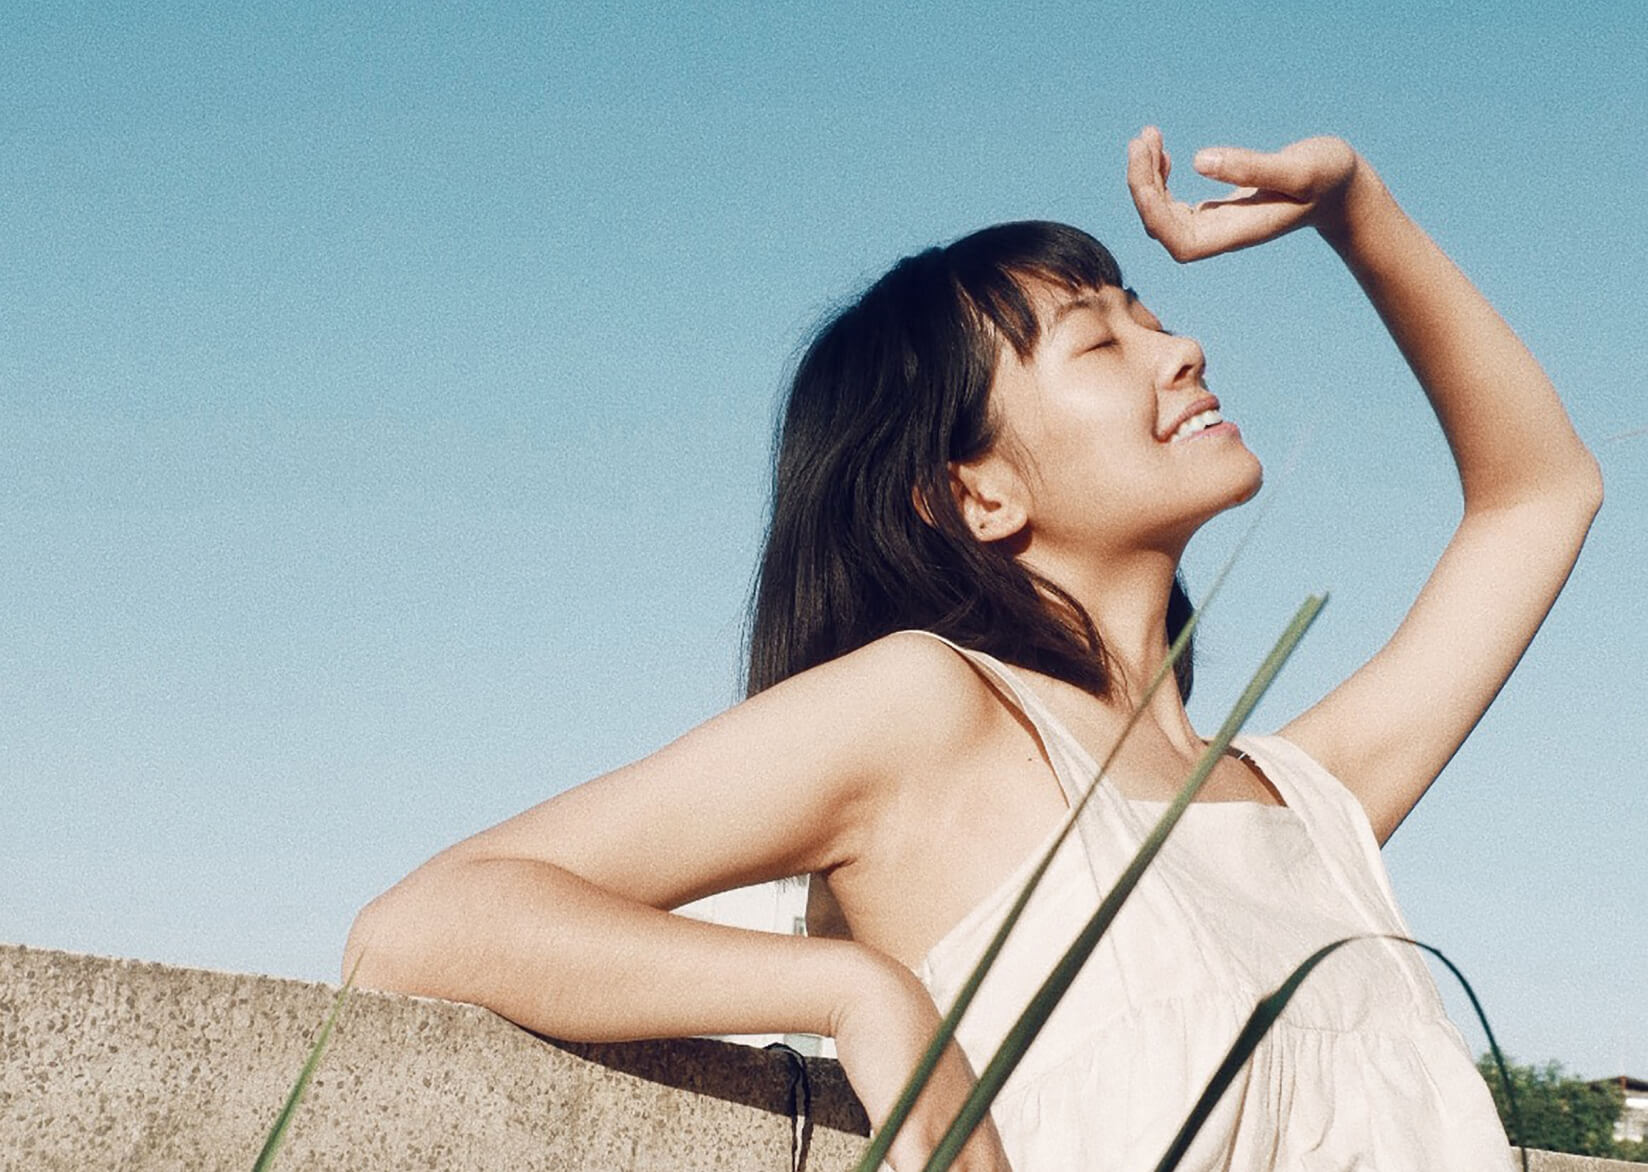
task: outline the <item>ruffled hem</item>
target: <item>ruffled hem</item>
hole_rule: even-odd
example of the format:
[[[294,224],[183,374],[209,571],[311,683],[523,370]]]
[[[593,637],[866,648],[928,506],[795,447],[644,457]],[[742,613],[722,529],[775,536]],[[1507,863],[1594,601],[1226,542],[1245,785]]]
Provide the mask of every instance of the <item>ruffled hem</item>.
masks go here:
[[[1406,1022],[1403,1032],[1346,1032],[1291,1025],[1278,1021],[1223,1096],[1179,1166],[1185,1172],[1338,1171],[1446,1168],[1453,1172],[1503,1172],[1513,1166],[1509,1143],[1485,1083],[1448,1022]],[[991,1110],[1016,1172],[1068,1172],[1072,1170],[1149,1170],[1159,1161],[1222,1059],[1237,1029],[1215,1030],[1206,1017],[1177,1035],[1155,1032],[1147,1055],[1098,1044],[1008,1084]]]

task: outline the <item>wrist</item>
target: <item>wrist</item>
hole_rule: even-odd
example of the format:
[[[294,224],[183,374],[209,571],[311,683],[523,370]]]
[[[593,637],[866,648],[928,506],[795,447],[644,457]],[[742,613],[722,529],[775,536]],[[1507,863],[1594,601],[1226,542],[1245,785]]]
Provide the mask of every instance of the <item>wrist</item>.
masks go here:
[[[841,1033],[844,1023],[870,1005],[881,1006],[903,1003],[931,1008],[931,1001],[917,977],[901,963],[875,949],[857,943],[841,942],[833,964],[826,1033],[833,1037]]]
[[[1365,250],[1369,241],[1377,238],[1383,224],[1393,213],[1400,215],[1400,209],[1380,177],[1368,161],[1358,153],[1350,176],[1337,199],[1316,220],[1314,225],[1321,236],[1346,260]]]

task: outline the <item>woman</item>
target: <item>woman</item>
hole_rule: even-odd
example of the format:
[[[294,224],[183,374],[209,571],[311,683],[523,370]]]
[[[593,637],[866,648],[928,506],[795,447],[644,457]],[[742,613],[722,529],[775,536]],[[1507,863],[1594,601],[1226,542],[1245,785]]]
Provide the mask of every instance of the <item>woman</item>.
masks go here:
[[[1203,384],[1200,346],[1163,330],[1094,240],[1070,228],[1033,224],[995,228],[903,262],[820,333],[798,371],[787,412],[752,646],[750,698],[647,758],[569,791],[439,854],[362,911],[345,953],[362,984],[479,1003],[546,1035],[596,1041],[714,1033],[813,1032],[828,1035],[874,1124],[882,1120],[1011,888],[1112,744],[1189,609],[1175,574],[1184,545],[1202,522],[1257,491],[1261,469]],[[1322,941],[1357,930],[1402,929],[1376,851],[1418,801],[1503,684],[1563,585],[1601,498],[1599,473],[1538,365],[1492,308],[1397,205],[1369,164],[1338,138],[1309,138],[1272,154],[1231,148],[1201,152],[1198,170],[1239,190],[1191,208],[1168,195],[1169,158],[1154,127],[1128,144],[1128,182],[1145,229],[1183,263],[1313,227],[1359,280],[1427,393],[1459,466],[1465,514],[1416,603],[1380,654],[1283,729],[1220,762],[1139,891],[964,1153],[962,1168],[1150,1167],[1234,1034],[1245,1006]],[[1360,962],[1324,965],[1205,1130],[1184,1167],[1503,1166],[1508,1152],[1490,1102],[1423,969],[1392,945],[1368,945]],[[1080,838],[1072,837],[889,1156],[898,1172],[919,1168],[1011,1017],[1205,746],[1185,715],[1181,688],[1159,689],[1117,758]],[[851,938],[781,937],[691,921],[664,910],[730,887],[794,874],[820,874]]]

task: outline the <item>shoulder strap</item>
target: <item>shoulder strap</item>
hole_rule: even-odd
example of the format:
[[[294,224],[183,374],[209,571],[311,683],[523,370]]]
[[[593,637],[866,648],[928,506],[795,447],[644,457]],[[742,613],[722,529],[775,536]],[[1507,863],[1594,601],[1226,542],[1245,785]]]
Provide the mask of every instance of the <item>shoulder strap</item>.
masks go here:
[[[941,642],[963,657],[993,684],[1005,700],[1019,709],[1030,722],[1050,762],[1067,805],[1073,805],[1092,782],[1097,766],[1086,751],[1021,678],[1007,665],[989,654],[964,647],[941,635],[918,627],[897,633],[920,634]],[[807,930],[809,935],[850,938],[850,933],[839,906],[826,882],[821,882],[816,874],[808,877]]]
[[[911,629],[911,633],[920,633],[943,643],[964,657],[997,686],[1007,700],[1015,705],[1031,723],[1053,768],[1067,804],[1073,804],[1092,782],[1097,766],[1091,756],[1029,686],[1006,664],[989,654],[964,647],[931,631]]]

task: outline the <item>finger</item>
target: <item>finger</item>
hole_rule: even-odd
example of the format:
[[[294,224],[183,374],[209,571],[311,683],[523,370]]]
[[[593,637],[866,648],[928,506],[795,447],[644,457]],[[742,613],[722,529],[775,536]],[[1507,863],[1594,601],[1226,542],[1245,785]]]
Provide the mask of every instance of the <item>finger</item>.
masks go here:
[[[1158,215],[1169,209],[1173,201],[1167,190],[1166,181],[1169,168],[1161,145],[1160,134],[1154,127],[1148,127],[1129,143],[1128,181],[1137,205],[1143,198],[1145,207],[1152,209]]]
[[[1181,238],[1173,240],[1164,239],[1163,243],[1178,260],[1197,259],[1251,246],[1276,237],[1297,227],[1306,213],[1307,205],[1277,198],[1275,193],[1262,193],[1245,187],[1229,198],[1203,201],[1197,205],[1187,230]]]
[[[1128,143],[1127,183],[1137,211],[1148,235],[1160,239],[1159,234],[1168,224],[1172,217],[1172,208],[1162,175],[1147,134],[1142,134]]]
[[[1161,243],[1173,258],[1183,263],[1254,245],[1296,228],[1309,205],[1276,194],[1243,187],[1227,198],[1199,201],[1194,207],[1162,196],[1158,201],[1148,189],[1134,195],[1148,234]]]
[[[1156,161],[1155,165],[1164,185],[1170,175],[1172,166],[1171,157],[1165,146],[1165,142],[1159,127],[1149,126],[1141,134]]]
[[[1129,146],[1129,187],[1146,234],[1160,242],[1177,260],[1186,261],[1210,254],[1214,249],[1203,238],[1203,226],[1197,213],[1203,205],[1195,208],[1171,196],[1166,186],[1165,149],[1162,145],[1160,131],[1154,127],[1147,127]]]
[[[1240,187],[1249,187],[1303,197],[1307,193],[1310,180],[1310,168],[1301,166],[1298,158],[1290,158],[1282,153],[1267,153],[1239,147],[1214,147],[1198,151],[1193,160],[1194,168],[1204,176]]]

